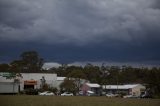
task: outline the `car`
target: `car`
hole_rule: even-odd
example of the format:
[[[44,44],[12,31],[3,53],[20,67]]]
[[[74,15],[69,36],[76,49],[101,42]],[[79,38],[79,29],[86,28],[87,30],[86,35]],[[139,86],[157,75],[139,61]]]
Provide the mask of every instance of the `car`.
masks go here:
[[[45,91],[41,93],[38,94],[41,95],[45,95],[50,96],[54,95],[54,93],[50,91]]]
[[[139,98],[139,96],[135,95],[127,95],[123,96],[123,98]]]
[[[60,95],[62,96],[73,96],[73,93],[67,92],[65,92]]]
[[[87,96],[95,96],[95,93],[92,91],[88,90],[87,92]]]
[[[106,97],[117,97],[119,95],[117,94],[108,93],[107,95],[106,93]]]
[[[81,96],[83,95],[83,91],[79,91],[78,95]]]
[[[152,98],[152,95],[146,94],[144,94],[139,97],[141,98]]]

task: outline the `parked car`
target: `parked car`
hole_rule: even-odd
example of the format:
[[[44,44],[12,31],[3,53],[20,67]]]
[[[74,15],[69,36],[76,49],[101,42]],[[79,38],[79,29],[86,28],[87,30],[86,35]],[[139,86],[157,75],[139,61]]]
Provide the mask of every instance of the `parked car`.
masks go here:
[[[60,95],[62,96],[73,96],[73,93],[67,92],[65,92]]]
[[[88,90],[87,92],[87,96],[94,96],[96,94],[92,91]]]
[[[123,96],[123,98],[139,98],[139,96],[135,95],[127,95]]]
[[[118,97],[118,94],[107,93],[106,96],[107,97]]]
[[[79,91],[78,95],[81,96],[83,95],[83,91]]]
[[[48,95],[49,96],[54,95],[54,93],[50,91],[45,91],[41,93],[38,94],[41,95]]]
[[[141,98],[152,98],[152,95],[146,94],[144,94],[139,97]]]

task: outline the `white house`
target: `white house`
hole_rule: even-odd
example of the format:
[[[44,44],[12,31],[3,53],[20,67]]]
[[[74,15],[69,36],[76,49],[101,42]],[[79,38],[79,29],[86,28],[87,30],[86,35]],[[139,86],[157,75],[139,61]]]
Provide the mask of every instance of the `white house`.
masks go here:
[[[146,87],[140,84],[128,84],[126,85],[104,85],[102,86],[104,91],[108,93],[108,92],[117,93],[123,93],[133,95],[139,96],[145,91]]]

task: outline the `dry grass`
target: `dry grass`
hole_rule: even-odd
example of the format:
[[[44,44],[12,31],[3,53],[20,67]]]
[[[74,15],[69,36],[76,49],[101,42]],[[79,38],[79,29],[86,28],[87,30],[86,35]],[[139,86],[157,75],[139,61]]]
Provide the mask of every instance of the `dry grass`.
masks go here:
[[[109,99],[105,97],[80,97],[76,96],[72,97],[68,97],[52,96],[36,96],[18,95],[8,95],[6,96],[0,95],[0,106],[160,106],[160,99],[129,99],[117,98],[113,98]]]

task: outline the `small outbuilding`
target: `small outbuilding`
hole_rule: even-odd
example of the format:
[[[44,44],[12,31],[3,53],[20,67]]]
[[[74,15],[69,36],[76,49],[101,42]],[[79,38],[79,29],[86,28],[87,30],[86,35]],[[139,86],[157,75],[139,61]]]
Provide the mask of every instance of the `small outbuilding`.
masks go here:
[[[82,85],[81,89],[83,93],[83,95],[88,95],[90,93],[93,95],[100,95],[100,90],[101,92],[100,85],[99,84],[93,83],[86,83]]]

